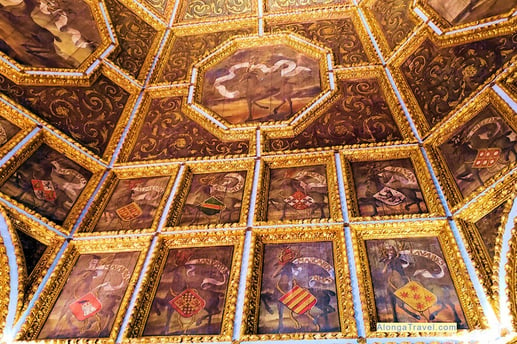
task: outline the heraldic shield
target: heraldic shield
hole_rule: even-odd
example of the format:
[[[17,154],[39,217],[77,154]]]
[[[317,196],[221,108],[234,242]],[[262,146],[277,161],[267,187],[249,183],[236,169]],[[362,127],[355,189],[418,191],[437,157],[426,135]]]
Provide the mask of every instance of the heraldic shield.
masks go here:
[[[201,311],[205,307],[206,303],[204,299],[197,293],[195,289],[186,289],[178,295],[168,302],[181,316],[185,318],[189,318],[195,315]]]
[[[74,302],[68,306],[72,312],[77,319],[77,320],[82,321],[93,316],[100,311],[102,307],[101,303],[94,294],[90,292]]]

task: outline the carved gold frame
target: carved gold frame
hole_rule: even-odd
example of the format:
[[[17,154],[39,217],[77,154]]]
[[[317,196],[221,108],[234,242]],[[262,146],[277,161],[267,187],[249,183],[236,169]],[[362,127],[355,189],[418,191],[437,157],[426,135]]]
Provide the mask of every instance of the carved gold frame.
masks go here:
[[[11,209],[6,209],[4,214],[3,210],[1,213],[7,221],[13,243],[18,265],[18,307],[17,318],[27,308],[37,289],[42,278],[47,272],[66,239],[60,236],[46,228],[36,221],[32,219],[25,217]],[[26,268],[25,259],[20,240],[16,234],[16,230],[20,231],[47,246],[45,251],[31,273],[29,275]]]
[[[505,270],[506,274],[505,278],[507,285],[505,292],[507,296],[508,300],[508,307],[510,311],[511,321],[512,326],[515,332],[517,329],[517,258],[517,246],[516,225],[517,223],[514,219],[514,226],[512,229],[512,234],[509,245],[510,247],[508,254],[507,253],[508,261],[505,266]],[[512,343],[517,343],[517,337],[515,337]]]
[[[243,21],[247,19],[255,18],[257,15],[257,10],[258,6],[257,0],[249,0],[250,4],[250,11],[241,13],[226,15],[203,16],[201,15],[195,18],[190,18],[184,19],[185,13],[186,15],[187,3],[191,1],[184,1],[179,3],[178,9],[175,17],[173,23],[174,26],[191,25],[196,25],[214,21],[225,22],[234,22]],[[201,5],[198,2],[195,7],[211,7],[212,3],[205,3]]]
[[[91,177],[65,219],[62,226],[60,226],[45,218],[48,223],[65,234],[69,234],[73,225],[79,216],[82,209],[87,202],[101,178],[104,168],[88,156],[73,148],[66,142],[50,134],[49,132],[42,130],[21,149],[4,165],[0,171],[0,185],[3,185],[7,180],[41,145],[45,144],[93,173]],[[35,211],[24,205],[12,199],[11,202],[23,210],[39,219],[44,219],[44,217]],[[5,199],[11,199],[8,195],[0,194]]]
[[[239,158],[256,155],[256,140],[255,129],[232,132],[226,131],[216,125],[206,118],[197,114],[197,112],[191,108],[188,97],[188,87],[181,85],[178,87],[174,87],[167,89],[161,89],[151,90],[146,93],[140,106],[139,111],[142,115],[135,119],[131,125],[129,132],[125,140],[124,148],[119,155],[117,165],[123,164],[127,166],[137,165],[161,162],[174,162],[193,161],[203,159],[207,159],[211,160],[228,158],[227,155],[212,156],[201,158],[197,157],[179,158],[174,158],[162,160],[148,160],[131,162],[127,162],[135,145],[143,125],[147,117],[147,111],[150,107],[153,99],[168,97],[182,97],[183,99],[180,111],[187,118],[198,124],[222,141],[226,141],[249,140],[249,152],[246,154],[238,154],[233,157]]]
[[[462,210],[454,219],[462,230],[463,237],[466,242],[468,247],[482,285],[494,309],[498,312],[499,308],[499,293],[498,272],[501,259],[502,243],[505,226],[517,192],[516,187],[510,188],[506,185],[499,184],[496,188],[490,189],[466,209]],[[501,225],[493,230],[497,232],[495,244],[495,257],[490,257],[484,242],[475,224],[479,220],[501,205],[505,205],[501,219]]]
[[[241,159],[243,160],[224,161],[224,160],[207,163],[199,162],[187,163],[185,172],[182,176],[174,202],[168,215],[167,223],[176,230],[200,228],[232,228],[245,226],[247,221],[254,173],[254,160],[250,159]],[[181,219],[181,215],[189,193],[193,177],[196,174],[227,172],[238,172],[240,171],[246,171],[246,176],[241,203],[242,203],[240,212],[239,219],[236,223],[226,223],[205,225],[195,224],[183,226],[177,225]]]
[[[84,221],[80,232],[77,236],[90,235],[107,235],[120,234],[154,232],[157,228],[160,217],[164,209],[166,201],[171,192],[174,181],[178,171],[178,165],[169,165],[167,166],[148,166],[144,168],[116,168],[112,170],[103,184],[101,189],[96,195],[94,202],[89,208],[90,212]],[[162,176],[168,176],[170,177],[159,205],[155,211],[155,217],[152,223],[151,227],[143,229],[127,230],[116,229],[112,231],[100,232],[93,232],[94,228],[108,203],[116,188],[118,182],[122,180],[133,179],[145,177],[160,177]]]
[[[228,341],[232,340],[236,304],[244,237],[244,232],[240,230],[229,230],[224,232],[194,232],[183,234],[172,234],[160,235],[158,246],[153,252],[152,261],[148,268],[136,301],[136,305],[131,315],[129,325],[124,333],[124,338],[132,343],[163,343]],[[231,244],[234,248],[224,308],[220,335],[190,335],[168,336],[142,336],[143,332],[160,279],[170,249],[182,248],[212,247]]]
[[[317,45],[312,43],[306,38],[297,34],[296,33],[274,33],[262,35],[235,36],[217,47],[212,53],[194,65],[197,70],[195,87],[193,99],[194,104],[212,117],[225,125],[228,129],[224,130],[229,134],[238,133],[246,129],[253,130],[257,127],[263,128],[269,132],[280,131],[285,128],[296,127],[308,120],[304,118],[297,120],[301,116],[314,118],[310,114],[304,113],[315,104],[322,99],[328,98],[336,91],[331,89],[328,71],[329,68],[326,55],[331,53],[329,48]],[[273,121],[233,124],[230,123],[212,110],[201,104],[201,94],[206,72],[223,60],[238,51],[242,49],[267,46],[268,45],[285,45],[294,50],[304,53],[319,62],[319,66],[321,90],[318,95],[312,98],[312,100],[290,118],[282,121]],[[195,109],[192,113],[197,122],[201,120],[206,121]]]
[[[60,130],[44,120],[36,114],[24,108],[18,104],[15,105],[22,110],[25,116],[30,118],[33,122],[42,123],[67,141],[86,151],[94,157],[107,161],[111,158],[116,148],[124,130],[125,125],[129,119],[133,108],[137,100],[139,88],[119,73],[102,64],[92,75],[87,78],[78,80],[71,78],[64,79],[57,83],[54,79],[48,80],[35,78],[37,85],[71,87],[75,86],[80,87],[88,87],[97,80],[97,78],[103,75],[115,84],[119,86],[128,93],[128,99],[113,131],[102,156],[98,156],[69,135],[65,134]],[[8,108],[6,110],[9,115],[9,121],[12,117],[18,122],[19,113]],[[11,103],[14,102],[4,95],[0,95],[0,98]]]
[[[466,123],[477,115],[486,106],[490,104],[496,109],[498,113],[514,131],[517,131],[517,116],[507,103],[503,100],[492,90],[488,89],[460,111],[427,138],[424,143],[434,169],[437,173],[441,185],[447,199],[452,208],[453,212],[457,211],[462,205],[467,203],[477,196],[483,188],[483,185],[473,191],[471,195],[463,197],[446,163],[443,155],[439,149],[439,145],[443,144],[452,134],[454,130]],[[517,161],[503,169],[491,178],[485,182],[486,186],[492,184],[510,172],[517,165]],[[510,174],[508,178],[516,178]]]
[[[0,236],[0,276],[3,278],[0,278],[0,329],[4,330],[9,312],[10,295],[11,287],[10,269],[9,260],[7,253],[7,249],[2,236]],[[12,228],[11,223],[4,209],[5,208],[0,207],[0,215],[1,219],[5,220],[5,223],[9,229]],[[9,231],[11,241],[13,241],[14,236],[12,231]],[[21,283],[19,283],[18,288],[18,296],[22,292],[20,287]],[[19,309],[21,307],[21,303],[18,298],[17,308]],[[21,269],[19,266],[18,271],[19,275]]]
[[[96,48],[88,58],[84,60],[78,68],[56,68],[27,66],[16,61],[2,52],[0,62],[0,74],[7,76],[13,81],[19,84],[34,84],[39,85],[42,83],[47,83],[52,85],[61,84],[73,84],[77,82],[84,82],[98,72],[98,68],[100,64],[94,62],[101,60],[102,56],[112,45],[116,44],[116,41],[112,41],[110,33],[111,30],[111,22],[105,22],[109,19],[103,15],[104,9],[104,4],[91,0],[82,0],[87,4],[96,23],[102,23],[102,25],[97,27],[101,40],[99,47]]]
[[[1,115],[4,119],[17,126],[21,130],[16,134],[9,140],[0,147],[0,157],[4,156],[11,150],[26,136],[30,133],[30,131],[36,127],[35,123],[23,115],[18,111],[16,111],[13,107],[9,106],[12,102],[8,97],[1,93],[0,98],[0,111]]]
[[[175,26],[173,32],[166,45],[161,55],[164,62],[156,66],[156,70],[153,74],[152,79],[155,83],[150,88],[154,86],[158,87],[187,86],[192,79],[193,66],[199,62],[197,61],[192,61],[191,65],[187,67],[186,75],[184,79],[171,82],[156,82],[162,75],[167,65],[170,61],[170,56],[173,51],[175,41],[180,37],[185,37],[217,32],[222,32],[241,29],[250,29],[254,35],[258,32],[255,21],[251,22],[248,18],[244,20],[226,21],[224,28],[221,28],[219,20],[214,23],[207,22],[200,26],[195,25]],[[219,46],[204,52],[198,59],[201,60],[215,51]]]
[[[393,48],[390,47],[386,38],[386,33],[382,29],[377,20],[373,14],[370,6],[374,4],[378,0],[364,0],[360,2],[360,7],[363,11],[365,17],[371,29],[374,36],[379,44],[379,47],[383,55],[387,58],[394,54],[394,52],[400,49],[410,36],[419,31],[423,23],[422,21],[411,8],[408,8],[408,16],[411,22],[414,26],[410,33],[406,36],[404,41],[400,43]],[[410,2],[407,3],[409,6]]]
[[[495,37],[506,34],[510,34],[514,32],[513,25],[497,27],[491,30],[485,30],[470,32],[468,36],[461,32],[456,34],[438,36],[428,27],[422,28],[416,36],[406,45],[404,49],[399,49],[390,59],[391,72],[403,99],[406,104],[418,131],[422,137],[427,136],[433,129],[427,121],[420,106],[406,80],[399,69],[402,65],[421,45],[424,41],[428,39],[439,48],[446,47],[452,47],[458,45]],[[452,111],[440,121],[434,125],[434,128],[439,128],[453,116],[457,111]],[[455,107],[455,109],[462,109],[478,92],[473,91],[471,96],[470,96]],[[478,87],[477,91],[483,90],[481,89],[492,80],[490,79]],[[503,71],[504,65],[501,69]]]
[[[374,78],[378,81],[383,94],[391,112],[391,114],[403,139],[398,141],[379,142],[375,143],[344,145],[325,147],[325,149],[340,149],[344,147],[350,148],[379,147],[396,144],[405,144],[414,143],[416,140],[412,132],[408,122],[402,110],[399,102],[382,68],[374,66],[372,67],[361,67],[350,69],[339,69],[335,71],[336,81],[358,78]],[[285,151],[267,151],[266,142],[277,138],[294,137],[304,131],[314,120],[327,113],[328,109],[332,107],[335,101],[340,95],[340,91],[338,86],[336,86],[336,91],[326,103],[325,105],[319,107],[301,121],[299,125],[293,128],[289,127],[282,130],[262,133],[264,138],[261,142],[262,147],[262,151],[270,155],[281,154],[285,154]],[[322,148],[312,148],[308,149],[290,150],[288,151],[301,153],[305,152],[320,151]]]
[[[299,1],[303,4],[299,6],[294,5],[283,8],[278,9],[268,10],[267,0],[263,2],[263,10],[265,14],[271,16],[291,12],[299,13],[314,12],[322,12],[326,10],[334,9],[338,10],[342,9],[346,9],[354,5],[351,0],[342,0],[338,2],[332,1],[319,2],[315,1]],[[287,1],[287,3],[292,3],[292,1]],[[305,4],[302,3],[305,2]]]
[[[424,159],[417,146],[387,147],[369,150],[367,155],[364,150],[347,150],[342,152],[343,160],[342,164],[344,173],[344,182],[349,214],[351,222],[367,220],[425,218],[439,216],[443,216],[444,212],[440,202],[430,174]],[[361,216],[359,210],[353,175],[350,162],[386,161],[400,159],[405,158],[410,159],[412,163],[428,212],[419,214],[407,214],[376,216]]]
[[[252,229],[252,251],[248,268],[244,316],[241,332],[241,340],[248,341],[289,339],[294,340],[353,338],[357,336],[351,291],[344,239],[344,229],[342,225],[333,225],[331,226],[317,226],[309,228],[300,227]],[[310,242],[331,241],[333,245],[334,266],[336,275],[336,286],[338,310],[341,332],[317,333],[264,334],[256,334],[257,330],[260,305],[260,293],[262,278],[264,244]]]
[[[517,65],[515,64],[510,67],[509,72],[505,73],[502,79],[503,80],[499,80],[498,85],[504,90],[506,94],[508,94],[513,101],[517,102]]]
[[[256,208],[254,216],[254,221],[256,225],[290,223],[326,223],[336,221],[342,221],[341,202],[338,190],[338,185],[336,167],[334,161],[334,156],[332,152],[324,153],[319,151],[318,154],[301,154],[291,155],[287,157],[281,156],[270,156],[262,158],[261,170],[258,184],[263,186],[257,191],[256,200]],[[328,193],[329,218],[323,219],[286,220],[282,221],[270,221],[266,220],[267,216],[270,174],[271,169],[294,167],[314,166],[315,165],[324,165],[326,168],[326,173]]]
[[[17,339],[26,341],[35,340],[39,342],[48,342],[48,340],[38,340],[37,338],[62,290],[66,283],[67,279],[80,255],[92,253],[111,253],[135,251],[140,251],[139,257],[129,281],[115,318],[109,337],[92,339],[77,338],[69,339],[51,339],[50,341],[57,344],[72,343],[83,343],[87,341],[93,340],[97,343],[106,344],[114,344],[130,299],[145,259],[146,253],[149,247],[151,240],[150,236],[142,236],[135,238],[115,238],[91,240],[81,240],[71,241],[56,267],[53,271],[49,281],[35,305],[31,310],[30,314],[26,321],[22,326],[20,331],[17,335]]]
[[[478,25],[488,24],[488,23],[505,19],[508,19],[503,25],[510,24],[512,21],[515,22],[511,17],[515,9],[509,11],[501,14],[489,17],[484,19],[466,23],[455,25],[451,24],[444,18],[433,8],[428,4],[426,0],[415,0],[413,6],[423,12],[423,14],[429,18],[443,33],[447,33],[455,31],[465,31],[476,30]],[[483,28],[486,29],[486,26]]]
[[[119,44],[115,44],[115,47],[111,53],[106,56],[113,64],[111,67],[122,71],[128,78],[136,78],[137,82],[142,84],[144,79],[149,72],[153,63],[154,57],[159,50],[161,42],[166,34],[167,24],[166,20],[172,15],[174,1],[170,1],[166,6],[161,14],[151,1],[147,2],[147,1],[142,2],[140,6],[134,2],[126,0],[121,0],[119,3],[141,19],[155,30],[156,30],[156,35],[147,53],[139,74],[135,77],[131,75],[126,71],[115,63],[112,57],[114,51],[121,48]],[[150,11],[143,10],[142,7],[148,8]],[[158,17],[151,15],[149,11],[154,14]],[[157,19],[159,16],[161,20]]]
[[[298,12],[294,13],[290,12],[286,13],[265,14],[264,30],[267,32],[278,33],[284,32],[289,33],[293,31],[276,29],[271,32],[271,25],[287,24],[295,22],[298,23],[315,23],[321,20],[327,20],[348,18],[351,19],[360,41],[368,58],[371,62],[364,62],[346,66],[347,68],[363,66],[372,64],[376,62],[380,63],[379,57],[376,52],[358,14],[352,7],[330,7],[312,9],[302,12]],[[312,44],[326,48],[330,48],[325,45],[305,37],[304,38],[309,40]],[[334,68],[345,68],[341,65],[333,65]]]
[[[410,337],[414,336],[418,337],[447,335],[447,333],[426,332],[414,333],[391,333],[376,331],[377,317],[372,278],[371,278],[365,242],[370,239],[416,238],[421,237],[437,237],[446,262],[469,328],[465,330],[459,330],[457,334],[466,333],[474,329],[487,328],[487,323],[466,269],[455,240],[446,220],[437,221],[389,222],[375,225],[371,224],[351,225],[354,252],[358,274],[359,285],[361,286],[361,303],[365,307],[364,318],[367,336],[378,337]]]

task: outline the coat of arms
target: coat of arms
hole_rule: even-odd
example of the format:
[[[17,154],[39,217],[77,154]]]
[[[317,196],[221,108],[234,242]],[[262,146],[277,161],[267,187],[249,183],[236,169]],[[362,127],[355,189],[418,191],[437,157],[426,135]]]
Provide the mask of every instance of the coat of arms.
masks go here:
[[[49,180],[45,180],[33,179],[31,181],[33,189],[35,195],[38,199],[47,201],[52,202],[56,200],[57,196],[53,183]]]

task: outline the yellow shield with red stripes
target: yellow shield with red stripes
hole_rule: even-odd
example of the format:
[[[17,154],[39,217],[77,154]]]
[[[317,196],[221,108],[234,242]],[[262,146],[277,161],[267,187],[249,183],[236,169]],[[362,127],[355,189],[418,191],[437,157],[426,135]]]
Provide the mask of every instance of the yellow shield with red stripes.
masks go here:
[[[302,314],[306,312],[312,308],[316,304],[317,300],[308,290],[298,286],[295,287],[278,299],[287,307],[294,312],[298,314]]]

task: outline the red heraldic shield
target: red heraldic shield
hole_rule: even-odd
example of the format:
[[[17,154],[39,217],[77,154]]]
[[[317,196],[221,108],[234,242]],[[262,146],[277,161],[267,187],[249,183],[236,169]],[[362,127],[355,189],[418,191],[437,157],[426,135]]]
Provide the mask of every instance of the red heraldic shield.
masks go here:
[[[206,303],[204,299],[200,296],[197,293],[194,289],[186,289],[181,293],[171,300],[169,303],[182,317],[187,318],[194,316],[198,313],[205,307]]]
[[[291,310],[298,314],[302,314],[308,311],[316,304],[317,300],[309,291],[305,289],[298,286],[295,287],[278,299],[281,302]]]
[[[57,196],[55,189],[51,180],[44,180],[32,179],[31,181],[33,189],[35,194],[38,199],[44,200],[52,202],[56,200]]]
[[[501,153],[501,152],[500,148],[488,148],[484,149],[479,149],[475,160],[473,163],[473,168],[487,168],[491,167],[497,163],[500,157]]]
[[[308,208],[311,207],[314,202],[313,198],[303,193],[304,192],[297,191],[292,195],[285,199],[284,198],[284,202],[285,202],[292,207],[297,210],[303,210]]]
[[[99,300],[92,293],[88,293],[68,306],[76,318],[81,321],[93,316],[101,310],[102,306]]]

